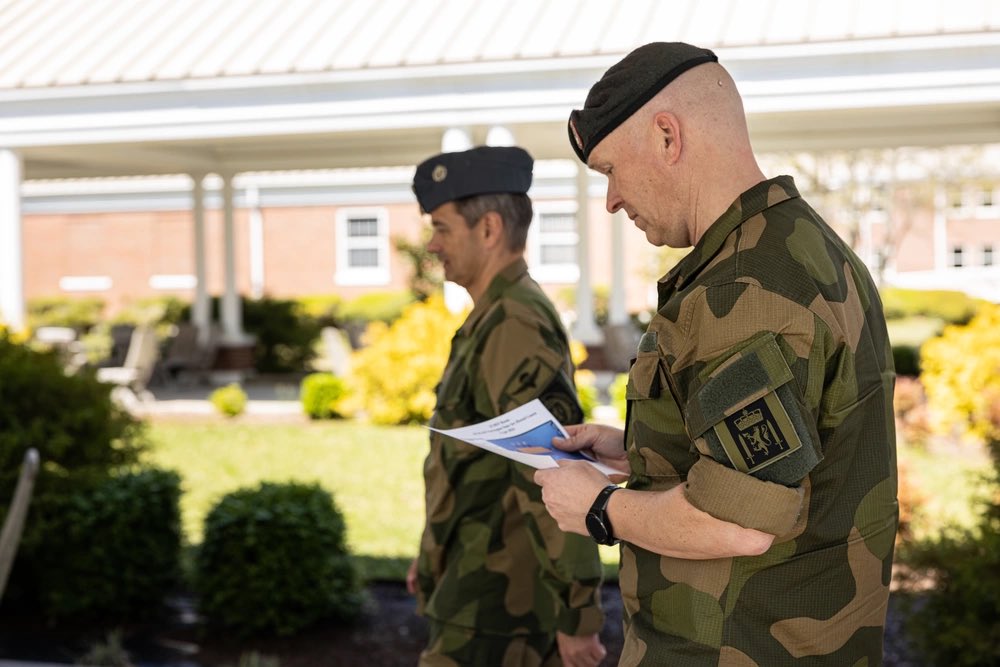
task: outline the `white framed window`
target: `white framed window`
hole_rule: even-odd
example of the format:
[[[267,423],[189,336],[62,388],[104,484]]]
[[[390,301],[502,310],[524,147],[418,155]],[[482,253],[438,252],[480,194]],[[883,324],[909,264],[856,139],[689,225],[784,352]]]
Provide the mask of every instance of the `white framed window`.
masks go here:
[[[535,214],[530,230],[528,242],[532,276],[539,282],[552,283],[576,283],[579,278],[579,267],[577,259],[577,249],[579,238],[576,215],[577,205],[575,201],[544,201],[534,203]]]
[[[983,266],[994,266],[994,253],[992,244],[985,244],[982,248],[981,262]]]
[[[951,250],[951,266],[957,268],[964,266],[963,250],[963,246],[957,245],[959,246],[953,246]]]
[[[385,285],[390,281],[389,260],[389,227],[387,210],[383,208],[370,208],[366,209],[343,209],[338,211],[336,217],[336,272],[334,278],[335,283],[339,285]]]

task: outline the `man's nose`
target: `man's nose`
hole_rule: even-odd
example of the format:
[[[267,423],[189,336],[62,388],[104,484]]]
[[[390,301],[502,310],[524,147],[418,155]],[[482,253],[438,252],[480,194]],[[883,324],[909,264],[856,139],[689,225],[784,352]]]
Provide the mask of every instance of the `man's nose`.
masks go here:
[[[613,214],[622,208],[624,202],[615,189],[609,183],[606,196],[606,208],[609,213]]]

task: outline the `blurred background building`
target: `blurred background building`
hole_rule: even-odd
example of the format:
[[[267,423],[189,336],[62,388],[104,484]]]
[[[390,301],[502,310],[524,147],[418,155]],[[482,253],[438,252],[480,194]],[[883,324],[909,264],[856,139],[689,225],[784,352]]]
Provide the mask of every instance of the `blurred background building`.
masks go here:
[[[958,289],[1000,302],[1000,0],[671,0],[487,0],[0,0],[0,321],[23,328],[27,303],[34,298],[100,296],[110,313],[148,296],[172,294],[193,302],[192,318],[200,329],[210,326],[209,297],[221,294],[220,327],[231,341],[243,336],[239,297],[358,294],[406,287],[413,267],[393,248],[396,238],[419,242],[424,225],[409,187],[415,164],[437,152],[487,143],[524,145],[538,160],[532,194],[537,215],[528,244],[531,272],[564,308],[578,340],[601,342],[593,305],[595,294],[607,300],[607,319],[613,326],[650,307],[652,282],[675,257],[652,249],[627,219],[604,210],[604,180],[575,162],[566,135],[565,119],[607,67],[644,42],[682,40],[713,48],[744,93],[754,146],[770,174],[791,173],[810,200],[852,243],[880,281],[891,285]]]

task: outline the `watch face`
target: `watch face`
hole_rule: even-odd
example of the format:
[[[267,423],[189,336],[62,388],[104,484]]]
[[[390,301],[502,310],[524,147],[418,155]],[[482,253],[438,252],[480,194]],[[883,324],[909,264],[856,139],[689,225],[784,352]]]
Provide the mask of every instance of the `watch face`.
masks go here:
[[[588,512],[585,518],[587,530],[597,543],[602,544],[607,544],[608,540],[607,530],[598,514],[593,512]]]

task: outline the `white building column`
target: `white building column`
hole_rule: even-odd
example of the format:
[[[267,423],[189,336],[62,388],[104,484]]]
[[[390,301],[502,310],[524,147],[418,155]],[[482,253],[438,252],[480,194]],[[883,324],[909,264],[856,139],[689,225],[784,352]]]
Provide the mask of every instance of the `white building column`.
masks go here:
[[[234,210],[233,174],[222,174],[222,193],[224,217],[224,292],[221,305],[221,315],[223,334],[226,341],[231,342],[241,342],[244,337],[242,327],[242,311],[240,299],[236,284]]]
[[[470,149],[473,145],[471,134],[468,128],[453,127],[446,130],[442,135],[441,152],[457,152]],[[451,281],[445,281],[443,287],[443,295],[446,307],[453,313],[458,313],[471,304],[471,299],[465,289]]]
[[[624,227],[627,217],[624,211],[620,210],[612,216],[611,224],[612,246],[611,244],[612,262],[611,287],[609,297],[609,303],[608,324],[614,326],[628,324],[629,318],[626,303],[624,254]]]
[[[194,300],[192,306],[192,322],[197,330],[199,342],[204,345],[208,343],[211,330],[211,311],[207,285],[205,227],[204,186],[204,174],[192,174],[192,210],[194,227],[193,242],[195,276],[196,282]]]
[[[587,345],[595,345],[603,343],[603,334],[596,324],[593,303],[593,292],[590,275],[590,241],[589,194],[590,174],[586,165],[577,163],[576,188],[577,211],[576,216],[578,241],[577,250],[577,261],[579,269],[579,277],[575,300],[576,318],[572,332],[573,338]]]
[[[22,225],[20,195],[23,168],[20,155],[13,150],[0,148],[0,323],[4,323],[14,331],[21,331],[26,325],[23,285],[23,266]]]
[[[493,126],[489,128],[486,137],[486,144],[489,146],[516,146],[516,141],[514,135],[507,127],[501,126]]]
[[[248,212],[249,256],[250,294],[253,299],[260,299],[264,293],[264,240],[262,215],[259,203],[259,191],[257,185],[249,185],[246,189],[245,199]]]
[[[933,240],[934,268],[938,271],[945,271],[950,267],[947,228],[947,193],[945,187],[939,183],[935,186],[934,199],[933,228]]]

